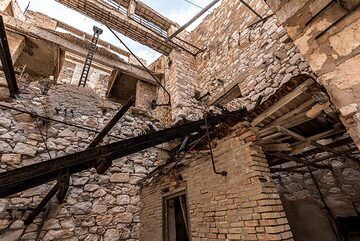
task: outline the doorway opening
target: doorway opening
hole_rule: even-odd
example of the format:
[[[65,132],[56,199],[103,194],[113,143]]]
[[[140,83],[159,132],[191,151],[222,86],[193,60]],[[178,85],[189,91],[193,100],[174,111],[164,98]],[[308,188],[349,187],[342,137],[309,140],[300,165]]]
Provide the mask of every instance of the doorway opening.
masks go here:
[[[172,195],[163,198],[163,229],[164,241],[190,241],[189,234],[189,220],[187,200],[185,191]]]

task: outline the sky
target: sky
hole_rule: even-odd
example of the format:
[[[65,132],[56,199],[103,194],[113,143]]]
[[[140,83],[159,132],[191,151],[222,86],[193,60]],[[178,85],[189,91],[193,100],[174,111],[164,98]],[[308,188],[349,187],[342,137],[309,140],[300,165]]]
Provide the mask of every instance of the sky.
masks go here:
[[[29,10],[40,12],[62,21],[72,26],[93,35],[92,27],[95,25],[103,29],[104,33],[100,37],[101,39],[111,43],[121,48],[124,48],[106,27],[101,24],[94,21],[88,17],[77,12],[60,4],[54,0],[18,0],[20,7],[24,10],[30,2]],[[204,7],[209,4],[213,0],[141,0],[146,4],[169,19],[181,25],[183,25],[199,12],[201,9],[189,3],[188,1],[200,6]],[[141,58],[145,59],[148,65],[149,64],[156,60],[161,55],[159,53],[124,36],[120,35],[124,41],[135,54]],[[190,31],[194,29],[210,11],[209,11],[185,30]],[[218,3],[215,7],[220,4]]]

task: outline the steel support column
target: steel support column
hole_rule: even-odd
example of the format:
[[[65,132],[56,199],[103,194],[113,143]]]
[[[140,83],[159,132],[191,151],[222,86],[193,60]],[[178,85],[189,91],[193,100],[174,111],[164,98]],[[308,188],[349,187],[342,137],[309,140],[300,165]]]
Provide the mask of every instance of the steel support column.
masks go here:
[[[18,93],[19,95],[19,90],[16,79],[14,70],[10,51],[6,34],[5,27],[3,20],[3,18],[0,14],[0,58],[2,63],[3,71],[4,71],[8,87],[10,93],[10,97],[15,98]]]

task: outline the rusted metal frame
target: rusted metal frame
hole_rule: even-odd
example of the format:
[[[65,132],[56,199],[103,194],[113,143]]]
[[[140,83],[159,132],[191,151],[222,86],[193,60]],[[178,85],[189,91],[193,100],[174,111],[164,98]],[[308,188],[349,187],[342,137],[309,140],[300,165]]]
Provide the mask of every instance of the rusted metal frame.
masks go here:
[[[194,56],[196,56],[197,53],[193,53],[187,49],[178,44],[173,41],[168,41],[172,44],[186,52]],[[192,47],[197,49],[199,52],[201,49],[186,41],[182,39],[178,38],[175,38],[182,42]],[[142,25],[144,27],[151,31],[159,37],[164,38],[166,38],[167,37],[160,34],[152,29],[146,26]],[[136,20],[131,17],[129,18],[133,19],[134,21]],[[155,41],[159,43],[159,41],[153,40]]]
[[[2,64],[3,70],[5,74],[6,79],[11,98],[16,98],[16,97],[19,93],[19,89],[17,83],[14,69],[10,51],[6,34],[5,27],[3,20],[3,18],[0,14],[0,57]]]
[[[165,105],[171,106],[171,96],[169,92],[168,91],[157,78],[142,62],[132,51],[121,39],[111,28],[105,25],[110,31],[119,41],[130,53],[133,57],[137,58],[136,59],[142,66],[152,77],[166,93],[168,96],[168,103]]]
[[[320,144],[315,141],[310,140],[310,144],[315,147],[321,150],[342,156],[346,157],[346,158],[350,159],[359,163],[359,159],[350,155],[346,154],[342,154],[332,148],[326,147],[328,146],[322,145]],[[278,126],[277,129],[278,131],[283,133],[296,139],[304,142],[308,139],[294,132],[284,128],[280,126]]]
[[[90,168],[97,164],[99,159],[104,158],[110,160],[114,160],[146,149],[194,133],[204,130],[205,120],[198,121],[158,131],[135,137],[125,140],[116,142],[92,149],[86,150],[34,164],[5,172],[0,173],[0,198],[8,196],[57,179],[58,177],[66,174],[70,175]],[[234,118],[224,115],[218,115],[207,119],[208,125],[216,125],[227,121]],[[237,116],[239,121],[245,120],[248,113],[246,110],[242,109],[238,111],[232,112],[232,116]]]
[[[176,157],[175,160],[171,161],[170,162],[165,164],[158,167],[154,170],[146,177],[139,181],[139,183],[143,183],[147,180],[151,178],[155,178],[159,176],[160,175],[166,175],[174,169],[196,146],[205,138],[206,134],[202,136],[202,137],[191,143],[185,152],[181,157]]]
[[[212,143],[210,134],[209,127],[206,115],[205,116],[204,118],[205,122],[206,132],[208,140],[208,144],[210,152],[211,161],[212,161],[213,172],[216,174],[224,176],[227,176],[228,173],[225,171],[217,171],[215,164],[214,156],[213,154]]]
[[[57,192],[60,184],[57,182],[55,185],[48,193],[45,197],[37,206],[29,216],[25,219],[24,224],[27,225],[31,224],[36,216],[41,212],[46,205]]]
[[[264,18],[258,13],[247,3],[243,0],[240,0],[241,3],[245,5],[248,9],[252,11],[255,15],[261,19],[261,21],[264,21]]]
[[[67,192],[69,188],[70,179],[70,175],[64,175],[58,179],[57,184],[50,190],[48,194],[39,204],[30,215],[27,220],[30,224],[36,216],[40,213],[50,199],[57,194],[57,198],[60,203],[64,201]],[[110,121],[95,138],[87,148],[88,149],[94,148],[100,144],[103,139],[125,114],[130,108],[133,104],[135,99],[132,96],[127,102],[117,113]],[[51,160],[51,155],[50,158]]]
[[[184,30],[194,22],[206,12],[217,3],[221,0],[213,0],[211,3],[204,8],[190,20],[178,29],[170,36],[167,38],[166,38],[165,42],[167,42],[174,38],[176,36]]]

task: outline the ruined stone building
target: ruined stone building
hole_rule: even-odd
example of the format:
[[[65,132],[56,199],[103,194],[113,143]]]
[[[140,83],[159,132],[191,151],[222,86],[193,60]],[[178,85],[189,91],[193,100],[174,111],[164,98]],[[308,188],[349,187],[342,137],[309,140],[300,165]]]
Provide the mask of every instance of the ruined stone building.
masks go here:
[[[43,13],[20,9],[16,0],[0,0],[0,59],[0,240],[133,241],[208,241],[212,240],[307,241],[360,241],[360,164],[360,0],[214,0],[208,7],[221,2],[191,33],[138,0],[55,0],[66,6],[108,27],[120,41],[116,46],[103,40],[100,29],[94,28],[94,36]],[[162,57],[148,64],[124,45],[118,32],[160,53]]]

